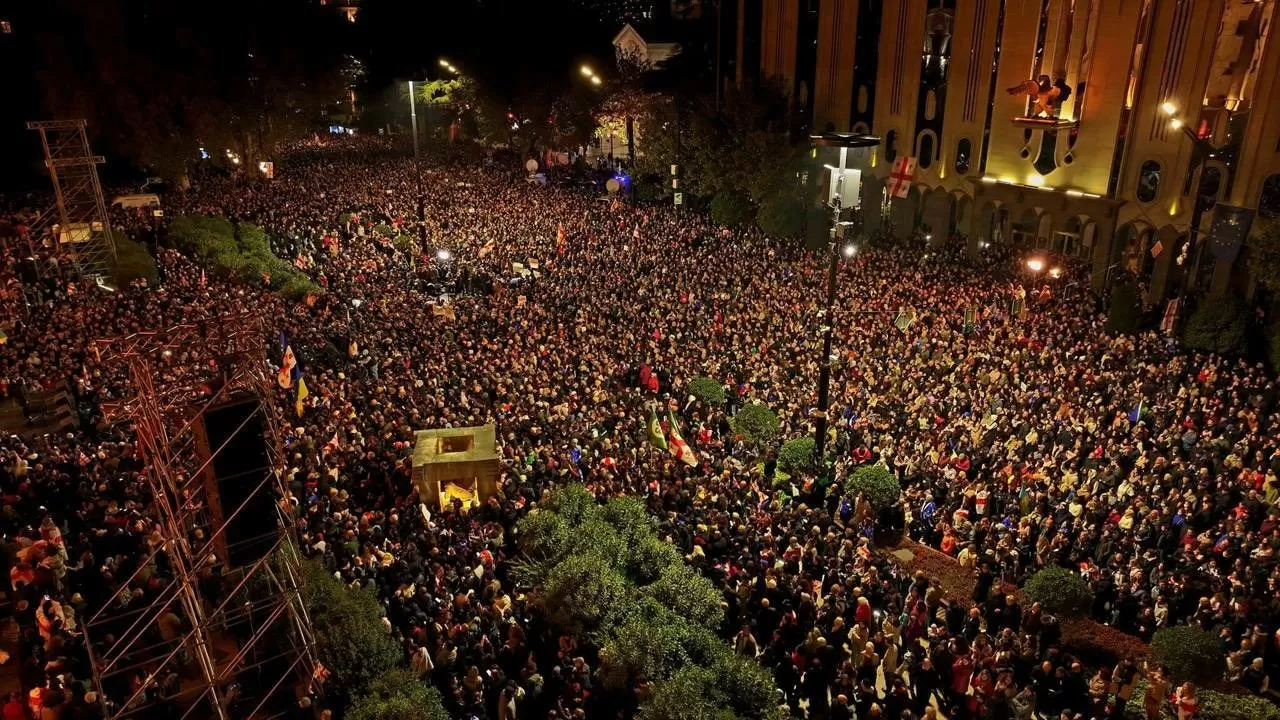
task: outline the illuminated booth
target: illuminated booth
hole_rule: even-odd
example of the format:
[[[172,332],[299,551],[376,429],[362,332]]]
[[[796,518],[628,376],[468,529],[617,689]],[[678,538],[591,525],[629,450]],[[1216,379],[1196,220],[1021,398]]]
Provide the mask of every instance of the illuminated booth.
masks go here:
[[[454,500],[461,501],[464,511],[477,506],[496,493],[499,470],[499,455],[496,448],[496,431],[493,423],[485,426],[423,430],[415,433],[416,443],[413,455],[413,480],[418,490],[421,501],[429,507],[450,508]]]

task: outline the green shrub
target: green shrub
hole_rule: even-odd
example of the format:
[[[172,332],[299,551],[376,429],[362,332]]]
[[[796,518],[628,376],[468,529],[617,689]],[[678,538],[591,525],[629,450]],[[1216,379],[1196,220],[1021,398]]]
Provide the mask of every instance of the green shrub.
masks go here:
[[[1123,282],[1112,288],[1107,325],[1107,330],[1116,333],[1132,334],[1137,331],[1140,314],[1138,293],[1131,283]]]
[[[582,485],[577,483],[555,489],[543,496],[542,501],[542,507],[563,517],[570,527],[576,527],[595,514],[598,506],[594,495]]]
[[[811,436],[807,436],[790,440],[783,444],[779,450],[777,467],[787,474],[791,475],[811,471],[813,467],[813,459],[815,448],[815,439]]]
[[[383,608],[371,589],[355,590],[339,581],[317,560],[303,564],[303,599],[310,613],[318,658],[333,674],[332,685],[343,688],[352,697],[362,696],[376,679],[399,664],[403,653],[400,643],[393,638],[381,619]]]
[[[1188,319],[1183,334],[1183,341],[1187,348],[1224,355],[1242,355],[1247,348],[1245,308],[1233,295],[1221,298],[1207,298]]]
[[[417,244],[415,240],[412,236],[402,234],[395,237],[392,242],[394,247],[401,252],[408,253],[415,252]]]
[[[901,486],[896,476],[886,468],[877,464],[863,465],[855,470],[845,482],[845,492],[849,497],[854,498],[861,494],[865,495],[874,509],[878,511],[896,505],[901,494]]]
[[[713,197],[710,206],[711,219],[718,224],[731,227],[739,227],[748,223],[753,216],[754,208],[746,194],[735,190],[726,190],[718,193]]]
[[[776,237],[793,237],[799,235],[804,228],[805,218],[805,207],[800,199],[788,193],[781,193],[773,196],[762,202],[757,212],[756,220],[759,227],[765,234]]]
[[[1222,642],[1215,633],[1204,630],[1197,626],[1177,626],[1158,630],[1154,635],[1150,644],[1150,660],[1167,668],[1174,679],[1179,682],[1188,681],[1201,685],[1221,679],[1225,666],[1225,657]]]
[[[656,581],[667,568],[684,562],[679,553],[673,545],[653,535],[650,535],[629,545],[626,561],[627,573],[638,583],[644,584]]]
[[[709,668],[690,665],[683,668],[669,679],[655,684],[650,698],[642,707],[639,717],[643,720],[779,720],[788,716],[779,708],[776,686],[769,673],[753,661],[729,653],[722,656]]]
[[[448,715],[444,707],[438,690],[424,682],[408,669],[396,668],[386,672],[371,683],[368,694],[358,698],[345,714],[346,720],[448,720]]]
[[[1247,694],[1228,693],[1197,687],[1197,697],[1199,701],[1199,708],[1196,717],[1202,720],[1280,720],[1280,708],[1265,698]],[[1142,704],[1148,682],[1143,679],[1137,681],[1127,706],[1126,717],[1139,718],[1145,717]],[[1162,707],[1161,718],[1171,720],[1175,717],[1168,705]]]
[[[689,383],[688,393],[704,404],[710,406],[719,406],[724,404],[726,400],[726,394],[723,384],[712,378],[703,376],[695,378]]]
[[[776,413],[766,406],[758,403],[752,403],[744,406],[734,417],[731,422],[732,430],[750,444],[760,445],[769,442],[778,432],[780,423]]]
[[[548,559],[557,561],[569,551],[572,529],[559,513],[537,510],[528,514],[518,522],[515,535],[521,552],[538,560]]]
[[[523,557],[513,565],[513,576],[522,584],[532,581],[534,602],[558,631],[576,635],[600,647],[600,681],[611,690],[627,690],[642,680],[664,684],[683,674],[698,673],[699,693],[709,699],[683,708],[680,715],[649,714],[645,717],[726,718],[770,718],[751,705],[763,694],[772,699],[778,693],[770,675],[752,660],[736,658],[717,634],[724,619],[722,594],[712,582],[684,562],[673,545],[659,538],[643,503],[633,498],[613,498],[602,507],[584,486],[575,483],[544,494],[539,509],[519,522],[516,535]],[[674,681],[670,703],[659,708],[674,708],[682,702],[687,683]]]
[[[1280,720],[1280,708],[1266,698],[1247,694],[1231,694],[1198,688],[1197,695],[1200,702],[1197,717],[1207,720]]]
[[[112,279],[117,288],[121,288],[138,279],[142,279],[153,285],[158,283],[158,270],[154,259],[144,246],[119,231],[112,231],[112,238],[115,249],[115,256],[112,265]]]
[[[270,245],[265,232],[262,228],[254,224],[241,222],[236,227],[236,236],[238,245],[242,253],[246,255],[271,255]]]
[[[625,602],[628,590],[625,580],[606,558],[593,554],[570,554],[548,572],[543,592],[538,596],[537,604],[553,624],[573,634],[585,635],[600,629],[609,613],[616,610],[616,606]]]
[[[600,651],[601,666],[600,673],[605,686],[614,689],[628,688],[639,678],[655,680],[664,679],[690,661],[685,648],[685,632],[688,627],[680,618],[656,606],[647,612],[633,613],[622,622],[605,642]]]
[[[696,570],[680,562],[664,568],[657,581],[642,588],[642,593],[673,612],[677,616],[683,618],[696,625],[716,630],[723,621],[724,617],[720,593],[710,581]]]
[[[396,233],[395,229],[390,225],[384,222],[383,222],[376,225],[373,229],[373,231],[376,236],[389,238],[395,235]]]
[[[286,298],[295,301],[301,301],[310,295],[320,295],[322,291],[320,287],[303,276],[299,276],[288,279],[282,284],[278,288],[279,293]],[[273,288],[276,284],[276,280],[273,274],[272,281]]]
[[[1038,571],[1029,578],[1023,589],[1029,600],[1040,603],[1045,610],[1063,619],[1078,618],[1087,614],[1093,601],[1093,594],[1086,581],[1078,574],[1057,566],[1049,566]]]

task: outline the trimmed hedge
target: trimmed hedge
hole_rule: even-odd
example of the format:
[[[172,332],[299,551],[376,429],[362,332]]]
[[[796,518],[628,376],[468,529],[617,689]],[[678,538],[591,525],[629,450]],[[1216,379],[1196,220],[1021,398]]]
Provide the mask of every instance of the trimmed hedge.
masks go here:
[[[1183,334],[1183,342],[1188,348],[1224,355],[1236,356],[1243,355],[1247,348],[1246,311],[1241,302],[1233,296],[1219,298],[1208,298],[1194,311],[1187,321]]]
[[[1196,716],[1199,720],[1280,720],[1280,708],[1265,698],[1246,694],[1230,694],[1207,689],[1197,686],[1197,695],[1199,706]],[[1137,682],[1126,709],[1126,717],[1137,718],[1145,718],[1142,702],[1146,692],[1147,680],[1143,679]],[[1161,717],[1172,720],[1175,716],[1170,705],[1166,704],[1162,709]]]
[[[813,457],[816,443],[812,435],[789,440],[780,447],[778,455],[778,468],[788,475],[807,472],[813,469]]]
[[[1222,642],[1216,634],[1195,626],[1177,626],[1158,630],[1154,635],[1150,644],[1150,660],[1167,668],[1174,679],[1179,682],[1188,681],[1202,685],[1221,679],[1225,668],[1225,656]]]
[[[886,468],[877,464],[860,466],[846,481],[844,488],[847,496],[854,498],[864,493],[874,509],[879,511],[896,505],[901,495],[901,486],[896,476]]]
[[[1082,617],[1087,614],[1093,601],[1093,594],[1086,581],[1078,574],[1057,566],[1049,566],[1038,571],[1030,577],[1024,585],[1023,590],[1029,600],[1040,603],[1045,610],[1062,619],[1072,619]]]
[[[121,288],[141,278],[151,285],[158,283],[158,271],[155,260],[144,246],[119,231],[111,231],[112,239],[115,249],[115,256],[112,265],[112,279],[116,286]]]
[[[732,430],[750,444],[760,445],[772,440],[777,434],[781,425],[776,413],[766,406],[758,403],[752,403],[744,406],[734,417],[731,422]]]
[[[204,216],[180,216],[173,220],[168,229],[167,240],[170,245],[195,258],[207,268],[228,279],[252,285],[261,283],[264,275],[269,275],[271,289],[292,300],[299,301],[310,295],[323,295],[324,290],[292,264],[271,254],[269,239],[260,227],[247,223],[233,224],[225,218]]]
[[[726,394],[723,384],[712,378],[703,376],[695,378],[689,383],[688,393],[701,402],[710,406],[720,406],[726,402]]]

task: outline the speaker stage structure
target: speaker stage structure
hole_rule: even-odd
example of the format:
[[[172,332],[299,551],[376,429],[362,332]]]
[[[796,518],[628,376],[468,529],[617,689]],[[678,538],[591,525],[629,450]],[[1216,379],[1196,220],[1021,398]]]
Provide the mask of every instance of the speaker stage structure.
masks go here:
[[[281,472],[280,421],[267,359],[264,322],[260,314],[248,312],[218,316],[169,328],[94,342],[94,349],[103,363],[127,367],[133,391],[122,399],[104,405],[107,422],[132,424],[150,498],[143,523],[152,528],[144,560],[131,568],[134,575],[115,577],[110,598],[87,612],[84,627],[96,684],[108,719],[163,717],[232,720],[280,717],[292,711],[301,692],[319,676],[307,612],[300,595],[300,559],[290,537],[294,523]],[[121,602],[139,587],[146,588],[141,599]]]

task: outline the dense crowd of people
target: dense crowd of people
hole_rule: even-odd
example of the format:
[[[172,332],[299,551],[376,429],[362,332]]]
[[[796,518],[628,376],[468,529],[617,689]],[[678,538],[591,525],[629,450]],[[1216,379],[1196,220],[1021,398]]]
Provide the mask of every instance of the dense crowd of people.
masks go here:
[[[165,217],[203,213],[262,225],[277,255],[300,266],[326,291],[312,303],[291,304],[261,287],[217,278],[164,244],[164,218],[124,210],[113,222],[155,248],[163,282],[107,293],[58,275],[22,290],[30,304],[0,350],[0,395],[18,396],[68,383],[84,420],[78,433],[0,439],[0,487],[12,606],[25,628],[24,678],[40,717],[96,717],[98,699],[83,648],[83,617],[127,583],[123,602],[141,607],[171,573],[163,559],[134,572],[159,537],[128,428],[102,425],[99,404],[125,391],[125,370],[95,358],[88,341],[242,309],[259,309],[290,344],[312,394],[298,420],[292,391],[278,391],[286,418],[287,470],[301,547],[348,583],[374,587],[414,669],[440,687],[452,717],[494,720],[628,716],[635,710],[597,687],[598,649],[551,628],[509,574],[517,523],[549,488],[580,481],[599,497],[641,496],[669,540],[724,591],[726,642],[771,669],[794,718],[1116,718],[1142,677],[1148,713],[1175,699],[1192,717],[1196,693],[1129,659],[1106,668],[1088,664],[1061,643],[1039,606],[1024,607],[1002,588],[1052,564],[1078,571],[1095,590],[1091,617],[1144,640],[1166,625],[1195,624],[1220,633],[1230,678],[1260,693],[1280,667],[1277,573],[1280,428],[1274,375],[1236,360],[1184,353],[1167,337],[1109,335],[1088,281],[1070,275],[1045,286],[1020,272],[1021,257],[999,248],[975,259],[950,246],[926,253],[865,242],[840,266],[836,315],[823,318],[824,261],[791,243],[715,226],[703,215],[603,201],[554,184],[540,187],[490,164],[435,163],[423,174],[427,247],[406,249],[376,230],[382,224],[414,237],[418,212],[412,164],[376,143],[295,148],[268,183],[209,175],[165,200]],[[907,533],[976,572],[973,598],[945,597],[936,580],[866,551],[859,506],[811,477],[776,483],[776,461],[734,432],[728,419],[747,402],[763,403],[779,414],[781,440],[811,433],[822,324],[834,321],[838,351],[831,391],[836,480],[866,463],[882,463],[901,479]],[[496,425],[503,464],[498,496],[467,512],[419,511],[410,473],[415,429]],[[692,466],[647,442],[646,419],[654,406],[673,408],[699,461]],[[729,400],[714,407],[688,396],[689,381],[702,375],[723,383]],[[453,290],[447,316],[427,309],[439,289]],[[11,293],[21,284],[13,251],[2,274]],[[141,684],[141,674],[120,680],[119,695]],[[163,687],[145,699],[164,708]]]

